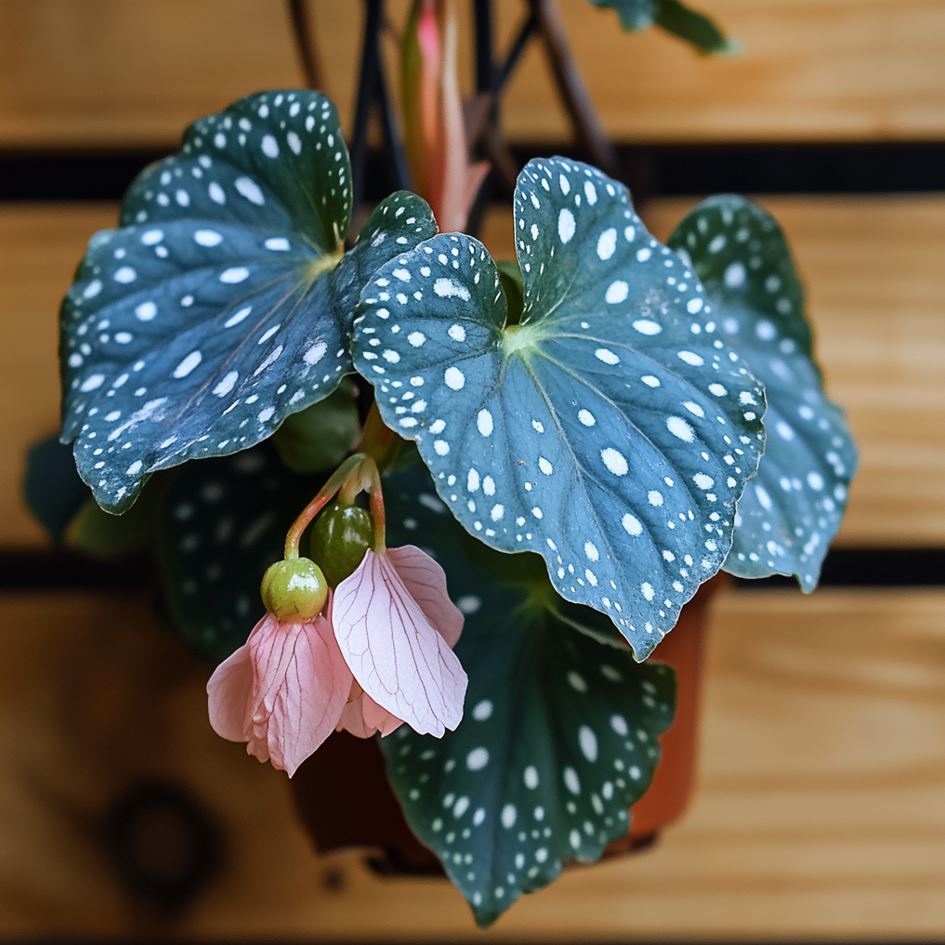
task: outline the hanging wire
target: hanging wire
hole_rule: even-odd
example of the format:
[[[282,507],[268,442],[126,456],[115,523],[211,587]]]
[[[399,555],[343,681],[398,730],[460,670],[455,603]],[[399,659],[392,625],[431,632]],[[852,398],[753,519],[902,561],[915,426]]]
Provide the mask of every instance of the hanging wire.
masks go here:
[[[313,89],[322,89],[322,77],[315,44],[313,40],[309,20],[306,0],[288,0],[288,10],[293,38],[297,53],[299,57],[307,86]]]

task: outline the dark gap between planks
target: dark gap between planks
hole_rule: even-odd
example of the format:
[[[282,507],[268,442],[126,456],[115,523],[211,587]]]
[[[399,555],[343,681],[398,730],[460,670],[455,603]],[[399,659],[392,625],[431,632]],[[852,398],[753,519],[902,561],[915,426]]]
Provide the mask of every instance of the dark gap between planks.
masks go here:
[[[6,590],[139,589],[153,584],[154,571],[147,557],[117,562],[98,562],[73,553],[54,550],[37,549],[32,551],[0,550],[0,589]],[[831,552],[825,561],[820,586],[827,588],[908,588],[945,586],[945,549],[914,548],[883,549],[879,548],[841,548]],[[772,577],[760,580],[735,579],[738,591],[757,592],[797,587],[793,577]]]
[[[619,177],[627,183],[638,201],[656,197],[689,196],[725,192],[787,194],[915,193],[945,190],[945,143],[916,141],[895,143],[791,144],[621,145],[618,149]],[[92,151],[0,151],[0,201],[88,201],[119,200],[138,172],[147,164],[171,152],[171,148]],[[382,156],[376,151],[368,155],[365,175],[367,200],[376,201],[393,189]],[[579,150],[555,143],[512,148],[516,163],[521,167],[533,155],[562,153],[581,159]],[[507,199],[508,195],[496,186],[491,194],[494,199]]]

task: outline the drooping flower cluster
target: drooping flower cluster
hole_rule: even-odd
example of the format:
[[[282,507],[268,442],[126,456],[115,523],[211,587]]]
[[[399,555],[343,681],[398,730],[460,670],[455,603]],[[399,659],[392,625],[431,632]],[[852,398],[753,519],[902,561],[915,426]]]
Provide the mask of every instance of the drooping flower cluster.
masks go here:
[[[321,603],[310,559],[279,562],[275,567],[291,573],[281,583],[282,594],[268,594],[268,610],[243,645],[218,667],[208,683],[210,722],[216,733],[229,740],[246,742],[249,754],[291,775],[337,727],[366,738],[378,733],[385,736],[405,722],[419,733],[440,736],[459,725],[468,678],[452,650],[462,632],[463,616],[448,597],[443,569],[415,545],[378,552],[368,550],[358,568],[331,593],[322,586]],[[297,606],[300,598],[309,600],[308,608]]]

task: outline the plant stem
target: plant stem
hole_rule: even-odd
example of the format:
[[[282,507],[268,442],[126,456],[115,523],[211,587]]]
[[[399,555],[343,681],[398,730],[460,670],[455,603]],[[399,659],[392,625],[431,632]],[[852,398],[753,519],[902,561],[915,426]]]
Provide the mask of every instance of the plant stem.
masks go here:
[[[380,472],[374,460],[369,457],[364,457],[360,469],[361,484],[369,491],[369,501],[374,537],[374,552],[380,554],[386,552],[386,520],[383,493]]]
[[[301,512],[287,532],[284,549],[284,559],[293,560],[299,558],[299,546],[302,535],[307,527],[327,503],[331,500],[352,474],[357,471],[366,458],[363,454],[356,453],[344,461],[332,475],[318,493]]]
[[[380,416],[376,401],[373,401],[363,425],[361,438],[357,448],[359,452],[370,456],[379,466],[383,466],[390,450],[395,441],[395,434],[384,423]]]

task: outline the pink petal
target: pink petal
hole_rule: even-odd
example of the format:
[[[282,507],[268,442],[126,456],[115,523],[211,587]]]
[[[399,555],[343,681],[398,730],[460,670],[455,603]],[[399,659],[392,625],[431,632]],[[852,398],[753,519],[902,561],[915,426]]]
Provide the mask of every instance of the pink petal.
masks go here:
[[[207,684],[210,725],[221,738],[237,742],[244,741],[245,720],[252,690],[252,669],[247,645],[243,645],[217,667]]]
[[[247,751],[262,762],[269,761],[279,770],[286,770],[291,777],[301,762],[315,751],[334,729],[341,715],[352,684],[352,677],[338,648],[329,620],[323,616],[303,624],[281,624],[268,613],[252,631],[246,645],[219,666],[208,684],[211,724],[225,738],[247,742]]]
[[[432,625],[405,585],[389,555],[368,551],[358,569],[337,587],[332,604],[332,621],[340,649],[355,678],[365,692],[382,708],[411,725],[418,733],[442,736],[446,728],[455,729],[461,721],[467,678],[457,658],[443,637]]]
[[[460,637],[464,622],[464,615],[453,603],[448,594],[445,572],[435,560],[416,546],[409,545],[387,550],[387,558],[392,563],[407,590],[417,603],[430,623],[443,637],[451,648],[455,647]]]
[[[369,696],[363,692],[355,681],[352,688],[358,693],[346,704],[338,727],[360,738],[369,738],[377,734],[385,737],[402,725],[403,721],[381,707]]]

